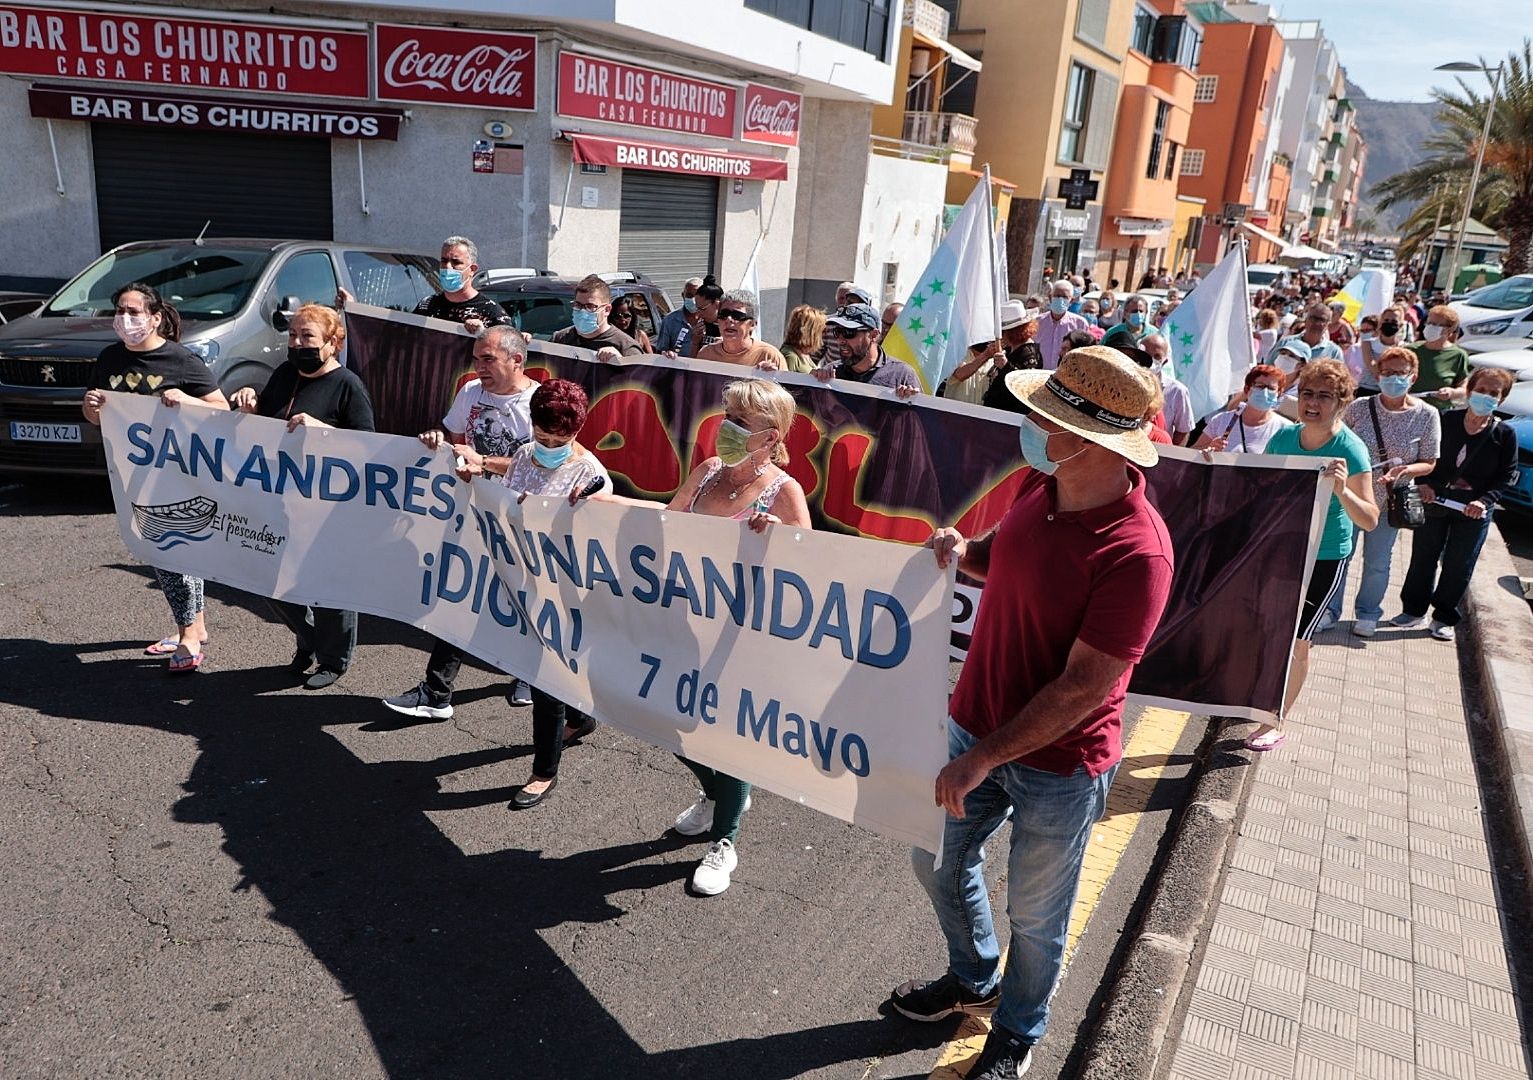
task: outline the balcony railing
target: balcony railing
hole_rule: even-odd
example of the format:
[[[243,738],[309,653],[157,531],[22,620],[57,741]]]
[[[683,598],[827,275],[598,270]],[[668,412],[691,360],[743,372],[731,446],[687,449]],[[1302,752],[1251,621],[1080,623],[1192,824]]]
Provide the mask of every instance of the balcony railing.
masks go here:
[[[907,0],[904,12],[904,24],[930,37],[946,40],[948,34],[950,17],[948,11],[930,0]]]
[[[957,113],[910,112],[905,114],[903,137],[906,142],[947,148],[955,153],[970,155],[974,153],[977,135],[977,121],[975,117]]]

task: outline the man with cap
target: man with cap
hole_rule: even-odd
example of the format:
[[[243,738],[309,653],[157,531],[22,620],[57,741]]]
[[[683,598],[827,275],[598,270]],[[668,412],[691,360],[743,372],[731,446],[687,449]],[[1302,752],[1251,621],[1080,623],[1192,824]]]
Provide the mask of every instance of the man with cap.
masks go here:
[[[841,308],[852,302],[848,297],[850,291],[858,288],[853,281],[842,281],[837,285],[835,296],[835,309]]]
[[[1283,339],[1278,346],[1279,351],[1283,345],[1300,341],[1308,347],[1309,355],[1303,359],[1332,359],[1345,362],[1343,352],[1330,338],[1329,329],[1331,310],[1325,304],[1313,304],[1305,310],[1301,329],[1298,334]],[[1273,363],[1282,367],[1275,358]]]
[[[1281,340],[1275,348],[1271,363],[1283,372],[1286,387],[1275,410],[1283,418],[1298,422],[1298,375],[1310,358],[1310,347],[1302,337],[1295,336]]]
[[[1075,292],[1069,280],[1060,279],[1051,285],[1048,303],[1048,312],[1040,321],[1037,333],[1037,341],[1041,351],[1043,368],[1052,370],[1056,367],[1065,350],[1063,346],[1066,338],[1073,331],[1087,329],[1087,321],[1081,316],[1068,310]]]
[[[956,1013],[994,1014],[991,1032],[968,1080],[1021,1076],[1048,1023],[1050,997],[1060,972],[1083,855],[1121,756],[1121,722],[1127,684],[1163,613],[1172,586],[1172,550],[1165,524],[1146,498],[1142,468],[1157,463],[1157,451],[1140,425],[1152,402],[1152,387],[1126,355],[1095,344],[1069,352],[1055,371],[1012,371],[1005,385],[1032,412],[1021,418],[1020,451],[1029,466],[1014,502],[996,528],[973,540],[942,528],[930,540],[940,567],[952,563],[984,584],[969,655],[949,705],[949,762],[936,778],[935,799],[947,812],[940,869],[929,852],[914,851],[914,869],[931,899],[948,946],[948,971],[933,982],[907,982],[893,990],[891,1006],[912,1020],[935,1021]],[[1011,816],[1007,882],[1010,940],[1004,973],[984,875],[983,846]]]
[[[881,324],[878,313],[868,304],[857,303],[842,307],[827,318],[826,341],[828,362],[815,370],[813,375],[822,382],[828,382],[833,378],[892,388],[900,398],[908,398],[920,393],[921,383],[919,376],[908,364],[885,354],[880,346]]]
[[[1038,370],[1042,366],[1041,351],[1033,338],[1037,330],[1038,314],[1027,310],[1020,301],[1008,300],[1000,305],[1002,337],[998,340],[971,345],[968,358],[953,371],[947,380],[944,397],[1017,412],[1016,400],[1004,386],[1004,376],[1012,370]],[[988,362],[991,370],[985,371]]]

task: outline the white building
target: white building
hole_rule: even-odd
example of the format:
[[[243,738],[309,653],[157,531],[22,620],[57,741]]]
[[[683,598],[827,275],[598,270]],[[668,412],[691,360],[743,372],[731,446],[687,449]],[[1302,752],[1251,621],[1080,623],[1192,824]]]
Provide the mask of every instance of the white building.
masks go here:
[[[103,250],[128,240],[198,234],[337,239],[431,253],[451,233],[476,239],[484,266],[535,266],[573,275],[616,269],[640,269],[674,292],[685,277],[712,271],[727,289],[739,284],[754,251],[762,288],[763,336],[776,335],[789,300],[823,303],[852,268],[816,252],[860,250],[862,243],[826,244],[825,239],[860,230],[871,107],[892,97],[901,0],[718,0],[703,7],[672,0],[457,0],[451,8],[424,0],[294,0],[281,15],[182,5],[42,3],[0,11],[0,234],[5,237],[0,275],[70,276]],[[885,251],[869,251],[871,266],[888,261]]]

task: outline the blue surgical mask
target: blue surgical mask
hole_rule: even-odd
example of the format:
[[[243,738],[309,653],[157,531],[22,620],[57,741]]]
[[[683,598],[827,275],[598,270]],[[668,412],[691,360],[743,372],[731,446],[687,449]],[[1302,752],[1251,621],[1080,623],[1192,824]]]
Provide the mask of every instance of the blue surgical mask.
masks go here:
[[[1468,409],[1477,416],[1487,416],[1493,413],[1499,403],[1499,399],[1495,395],[1476,392],[1470,394],[1468,398]]]
[[[1084,448],[1068,458],[1057,461],[1049,459],[1047,451],[1048,442],[1053,433],[1047,432],[1028,417],[1023,415],[1019,429],[1019,441],[1023,458],[1029,466],[1046,475],[1051,475],[1055,473],[1059,465],[1084,452]]]
[[[455,268],[440,268],[438,272],[438,279],[443,291],[449,293],[458,291],[464,286],[464,272]]]
[[[1380,377],[1378,381],[1382,393],[1391,397],[1401,397],[1405,396],[1414,380],[1412,376],[1406,375],[1387,375]]]
[[[690,313],[696,311],[696,297],[687,297],[683,299],[683,307],[685,311]]]
[[[1136,329],[1144,327],[1145,321],[1145,316],[1143,312],[1135,312],[1127,315],[1127,321],[1130,326]]]
[[[573,325],[579,335],[585,337],[593,336],[598,331],[600,320],[598,313],[575,308],[572,313]]]
[[[544,468],[555,469],[564,464],[574,451],[571,442],[555,448],[548,447],[534,441],[532,445],[532,455],[536,463]]]
[[[1279,392],[1269,387],[1255,387],[1250,392],[1248,399],[1249,404],[1255,409],[1265,411],[1275,408],[1279,400]]]
[[[1049,302],[1049,310],[1056,315],[1062,315],[1067,312],[1069,305],[1069,301],[1062,297],[1052,297]]]

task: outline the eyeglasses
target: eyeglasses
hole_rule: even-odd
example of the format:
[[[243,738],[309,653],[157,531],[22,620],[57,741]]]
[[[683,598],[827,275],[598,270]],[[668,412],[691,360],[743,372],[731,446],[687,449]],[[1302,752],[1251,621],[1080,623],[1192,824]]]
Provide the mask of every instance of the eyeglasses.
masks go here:
[[[575,301],[572,305],[574,309],[589,312],[596,312],[606,305],[601,303],[583,302]]]
[[[1338,400],[1336,395],[1330,392],[1302,389],[1298,393],[1298,398],[1324,403],[1330,403]]]
[[[717,318],[723,320],[727,320],[739,322],[750,321],[753,317],[745,312],[733,309],[725,309],[719,311]]]
[[[827,327],[827,333],[834,337],[844,340],[854,338],[866,331],[859,329],[849,329],[841,327]]]

